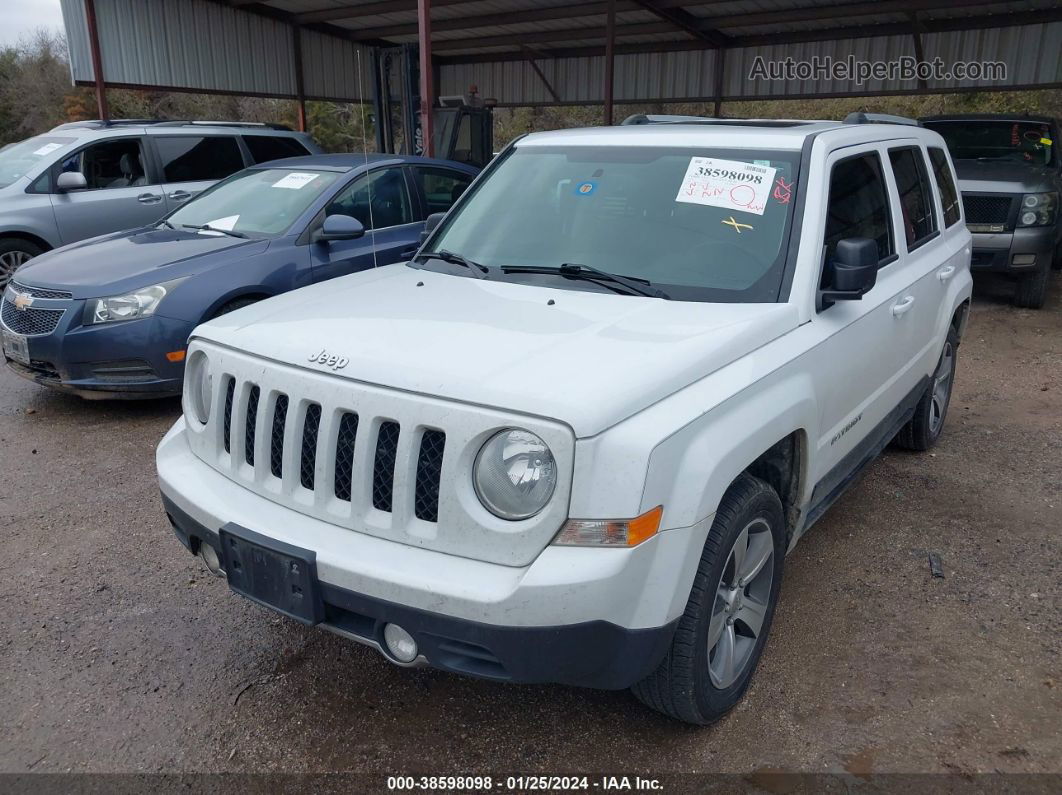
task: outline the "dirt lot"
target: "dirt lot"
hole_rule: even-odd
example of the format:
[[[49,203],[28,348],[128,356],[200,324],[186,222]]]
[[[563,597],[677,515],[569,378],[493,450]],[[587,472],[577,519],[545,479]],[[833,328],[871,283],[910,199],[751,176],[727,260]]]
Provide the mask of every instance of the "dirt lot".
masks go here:
[[[1011,309],[1001,289],[981,285],[960,356],[957,388],[943,441],[931,456],[888,451],[805,539],[787,562],[782,602],[763,664],[744,703],[724,721],[703,731],[675,724],[642,708],[630,695],[552,687],[516,687],[393,667],[367,648],[294,624],[234,596],[174,539],[156,497],[154,445],[180,411],[176,401],[147,404],[89,403],[47,391],[0,372],[0,591],[6,608],[0,613],[0,771],[367,771],[378,776],[407,772],[626,772],[728,771],[753,776],[770,770],[840,772],[1062,772],[1062,284],[1057,277],[1047,308],[1038,312]],[[926,552],[940,553],[946,578],[932,578]]]

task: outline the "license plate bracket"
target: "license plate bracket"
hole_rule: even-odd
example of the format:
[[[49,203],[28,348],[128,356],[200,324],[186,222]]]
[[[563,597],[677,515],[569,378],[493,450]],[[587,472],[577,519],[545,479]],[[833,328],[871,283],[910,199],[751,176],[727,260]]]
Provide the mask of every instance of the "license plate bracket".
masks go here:
[[[316,567],[316,553],[263,535],[230,522],[220,529],[221,555],[229,586],[234,592],[307,625],[319,624],[325,616]]]
[[[30,365],[30,359],[27,338],[23,335],[17,334],[4,329],[2,332],[2,347],[4,355],[13,360],[25,365]]]

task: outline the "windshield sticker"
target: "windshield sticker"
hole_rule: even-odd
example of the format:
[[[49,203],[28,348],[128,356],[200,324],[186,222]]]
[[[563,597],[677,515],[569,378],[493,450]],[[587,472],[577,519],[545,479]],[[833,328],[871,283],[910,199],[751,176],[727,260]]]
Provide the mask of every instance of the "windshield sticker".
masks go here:
[[[46,144],[35,150],[31,153],[36,156],[45,156],[58,149],[62,148],[63,144],[53,142]]]
[[[774,189],[771,196],[781,204],[788,204],[790,200],[793,184],[792,182],[786,183],[782,176],[778,176],[775,183]]]
[[[762,215],[765,208],[776,172],[775,168],[745,162],[702,157],[692,157],[675,201],[706,205]]]
[[[318,174],[312,173],[293,172],[283,177],[272,185],[273,188],[279,188],[297,190],[302,188],[318,177]]]
[[[574,191],[575,195],[586,196],[592,195],[596,189],[597,185],[595,182],[589,181],[584,181],[577,185]]]
[[[1043,137],[1040,139],[1040,143],[1046,146],[1051,146],[1053,142],[1052,142],[1051,138]]]
[[[739,222],[731,215],[728,219],[721,221],[722,224],[730,226],[735,229],[738,234],[741,234],[743,228],[753,230],[754,228],[752,225]]]
[[[209,230],[201,230],[202,232],[209,233],[214,230],[234,231],[233,230],[240,216],[238,214],[220,218],[209,222],[206,224],[213,229]]]

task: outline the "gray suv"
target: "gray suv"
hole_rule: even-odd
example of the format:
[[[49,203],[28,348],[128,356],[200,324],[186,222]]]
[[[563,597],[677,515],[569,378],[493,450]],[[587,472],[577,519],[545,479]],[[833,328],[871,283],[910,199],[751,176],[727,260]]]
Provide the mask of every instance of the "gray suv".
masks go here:
[[[94,236],[149,224],[221,179],[252,164],[285,157],[320,153],[320,149],[309,136],[277,125],[227,122],[125,120],[75,122],[58,126],[48,132],[0,149],[0,291],[19,265],[43,251]]]
[[[956,168],[968,228],[973,235],[972,271],[1003,273],[1015,279],[1014,305],[1027,308],[1043,307],[1051,268],[1062,268],[1062,220],[1058,206],[1062,189],[1062,162],[1058,125],[1054,118],[1017,114],[963,114],[920,119],[924,126],[940,134],[947,143]]]

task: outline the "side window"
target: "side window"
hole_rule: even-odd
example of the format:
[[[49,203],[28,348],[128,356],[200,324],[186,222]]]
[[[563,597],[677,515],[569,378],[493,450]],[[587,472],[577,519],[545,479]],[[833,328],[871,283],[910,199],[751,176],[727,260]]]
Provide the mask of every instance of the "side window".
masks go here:
[[[945,226],[949,227],[960,219],[960,213],[959,200],[951,170],[944,149],[930,147],[928,150],[933,169],[936,182],[941,198]]]
[[[326,207],[325,215],[343,214],[355,217],[368,229],[380,229],[414,222],[409,194],[401,168],[394,167],[374,171],[358,177],[354,182],[338,194]]]
[[[169,183],[216,180],[222,179],[244,168],[242,156],[235,137],[227,136],[202,137],[198,136],[181,136],[161,137],[155,139],[163,170],[164,182]]]
[[[260,163],[282,158],[302,156],[310,154],[309,150],[296,138],[292,137],[261,135],[244,135],[243,139],[255,163]]]
[[[472,177],[464,173],[444,168],[416,166],[414,170],[418,184],[426,202],[428,215],[447,211],[471,183]]]
[[[148,184],[144,163],[142,139],[133,137],[108,140],[90,145],[64,159],[60,165],[60,172],[80,172],[85,176],[88,189],[101,189],[142,186]]]
[[[937,230],[935,213],[924,160],[919,149],[915,147],[889,150],[890,159],[898,190],[905,234],[908,250],[912,250],[920,245],[933,233]]]
[[[867,238],[877,241],[880,264],[894,254],[887,189],[884,182],[880,159],[876,153],[866,153],[839,162],[834,165],[831,173],[825,235],[828,261],[832,257],[838,240],[855,237]]]

